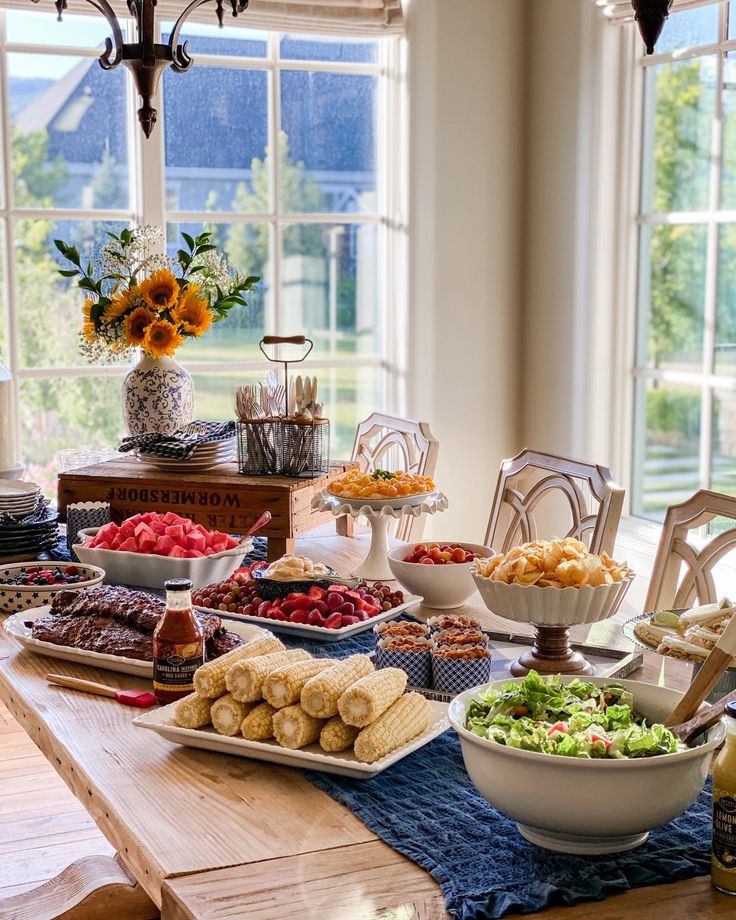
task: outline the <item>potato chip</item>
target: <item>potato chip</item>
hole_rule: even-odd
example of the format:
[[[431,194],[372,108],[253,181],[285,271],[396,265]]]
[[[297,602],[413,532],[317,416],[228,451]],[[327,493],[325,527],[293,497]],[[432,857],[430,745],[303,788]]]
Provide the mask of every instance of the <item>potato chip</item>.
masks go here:
[[[478,559],[473,564],[473,569],[478,575],[509,584],[530,585],[555,588],[609,585],[629,577],[631,573],[626,564],[619,564],[604,552],[600,556],[590,553],[585,544],[576,538],[568,537],[563,539],[555,538],[549,541],[533,541],[513,547],[508,553],[496,555],[490,559]]]

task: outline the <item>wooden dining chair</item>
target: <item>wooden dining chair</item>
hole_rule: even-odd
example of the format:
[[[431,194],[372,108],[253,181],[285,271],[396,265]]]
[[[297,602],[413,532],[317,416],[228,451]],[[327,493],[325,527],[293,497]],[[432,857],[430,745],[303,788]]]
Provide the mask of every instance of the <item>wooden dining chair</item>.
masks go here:
[[[542,501],[554,494],[561,496],[569,508],[572,523],[563,535],[576,537],[587,543],[591,551],[612,553],[622,510],[625,490],[614,483],[607,468],[591,463],[573,460],[524,448],[517,456],[503,461],[501,465],[484,542],[498,551],[506,552],[518,543],[533,541],[539,537],[536,513]],[[550,532],[542,534],[546,539],[556,534]]]
[[[670,506],[666,513],[644,607],[646,611],[693,606],[696,601],[701,604],[713,603],[718,600],[712,569],[719,561],[736,547],[736,497],[701,489],[684,502]],[[709,523],[716,517],[723,517],[735,522],[733,526],[707,540],[704,545],[696,545],[688,538],[691,532]]]
[[[352,458],[364,472],[372,472],[377,469],[401,469],[424,476],[433,476],[436,468],[439,443],[433,436],[427,423],[377,412],[371,415],[357,426]],[[395,534],[397,539],[407,542],[419,541],[423,529],[425,516],[406,516],[399,519]],[[337,531],[343,535],[351,535],[353,519],[348,517],[337,518]]]

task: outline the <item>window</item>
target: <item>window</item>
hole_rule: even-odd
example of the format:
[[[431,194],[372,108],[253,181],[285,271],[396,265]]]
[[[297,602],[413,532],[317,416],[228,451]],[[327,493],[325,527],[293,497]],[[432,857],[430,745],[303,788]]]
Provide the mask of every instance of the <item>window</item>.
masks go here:
[[[2,124],[5,182],[0,192],[3,296],[0,300],[0,353],[18,379],[23,457],[32,476],[52,491],[59,450],[116,443],[123,430],[120,389],[127,365],[89,366],[78,350],[82,294],[59,276],[54,238],[71,240],[92,259],[106,232],[136,222],[165,224],[169,248],[176,250],[179,233],[209,229],[235,268],[262,276],[245,309],[237,309],[203,339],[189,342],[176,353],[194,377],[198,417],[231,418],[234,387],[256,380],[269,367],[257,346],[262,335],[304,333],[315,341],[308,372],[316,374],[333,426],[333,456],[350,454],[356,423],[374,409],[389,406],[397,361],[388,361],[387,305],[396,303],[389,252],[401,221],[387,207],[399,168],[388,125],[397,83],[389,75],[399,45],[395,38],[367,41],[265,33],[240,26],[223,29],[190,22],[186,32],[196,64],[188,74],[164,73],[158,124],[147,142],[137,127],[132,81],[124,69],[103,73],[96,60],[108,30],[101,17],[67,16],[62,27],[48,13],[0,11],[5,101]]]
[[[634,375],[635,396],[632,513],[661,521],[667,507],[702,487],[736,495],[736,186],[736,2],[695,8],[670,17],[655,55],[642,60],[644,93],[639,229],[638,313]]]

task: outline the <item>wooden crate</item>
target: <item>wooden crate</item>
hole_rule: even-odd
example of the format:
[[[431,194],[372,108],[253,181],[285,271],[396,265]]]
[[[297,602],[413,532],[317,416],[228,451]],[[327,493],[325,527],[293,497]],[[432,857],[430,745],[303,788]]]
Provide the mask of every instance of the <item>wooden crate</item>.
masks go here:
[[[329,481],[356,465],[353,461],[334,461],[328,475],[314,479],[298,479],[279,476],[244,476],[239,474],[235,462],[204,473],[173,473],[161,471],[130,457],[123,457],[59,474],[58,491],[59,510],[63,521],[68,503],[87,501],[106,501],[111,503],[113,519],[118,523],[129,516],[146,511],[172,511],[213,529],[236,534],[243,533],[266,509],[272,513],[272,520],[259,533],[268,538],[268,557],[273,560],[286,552],[294,552],[294,538],[332,519],[332,514],[312,511],[310,502],[315,494],[325,488]]]

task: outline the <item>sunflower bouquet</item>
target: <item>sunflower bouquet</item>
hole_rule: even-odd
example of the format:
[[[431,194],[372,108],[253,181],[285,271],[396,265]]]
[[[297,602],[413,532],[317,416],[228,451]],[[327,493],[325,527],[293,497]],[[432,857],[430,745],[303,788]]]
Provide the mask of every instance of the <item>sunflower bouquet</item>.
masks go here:
[[[147,225],[123,230],[118,236],[110,232],[96,259],[83,267],[78,249],[59,240],[54,242],[61,255],[74,267],[60,270],[64,277],[78,277],[77,285],[89,294],[83,308],[82,350],[92,359],[121,356],[129,349],[139,347],[153,358],[172,354],[189,337],[199,337],[237,305],[247,305],[244,295],[260,279],[256,276],[245,276],[231,271],[224,257],[217,253],[208,231],[195,237],[182,233],[183,244],[174,260],[165,254],[163,232],[157,227]]]

